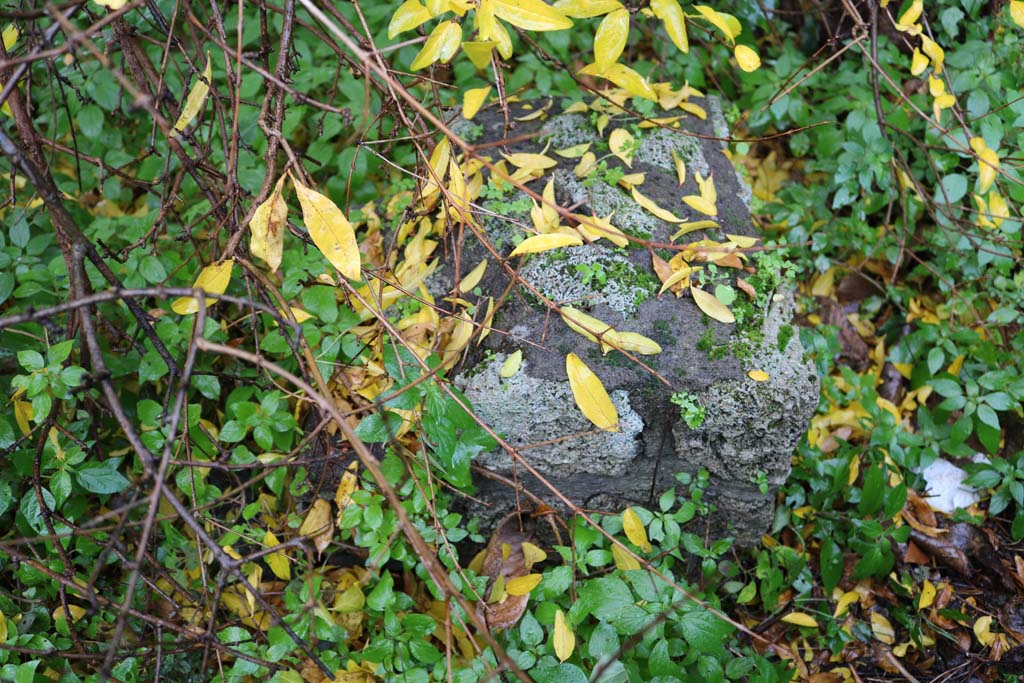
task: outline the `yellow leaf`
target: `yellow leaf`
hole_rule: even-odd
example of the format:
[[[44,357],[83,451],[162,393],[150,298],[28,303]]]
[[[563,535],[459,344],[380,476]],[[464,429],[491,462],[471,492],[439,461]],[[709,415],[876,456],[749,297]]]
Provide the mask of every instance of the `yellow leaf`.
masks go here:
[[[170,133],[171,138],[175,137],[184,131],[198,115],[204,104],[209,92],[209,88],[212,78],[212,65],[209,53],[207,53],[206,65],[201,77],[193,86],[188,94],[184,105],[179,116]]]
[[[565,616],[561,609],[557,609],[555,616],[553,639],[553,643],[554,651],[559,660],[563,662],[571,656],[575,647],[575,637],[573,632],[568,626],[566,622]]]
[[[491,85],[485,87],[467,90],[464,94],[463,101],[463,116],[466,120],[470,120],[474,117],[481,107],[492,89]]]
[[[13,24],[10,24],[2,30],[2,40],[5,50],[11,51],[15,45],[20,35],[20,32],[17,26]],[[1,638],[0,642],[4,642]]]
[[[579,246],[583,244],[583,240],[577,235],[569,235],[561,233],[547,233],[549,234],[535,235],[526,239],[521,243],[510,253],[509,257],[532,253],[538,253],[558,248],[569,246]]]
[[[805,613],[799,612],[791,612],[782,617],[780,621],[803,627],[814,628],[818,627],[817,621],[811,616]]]
[[[127,2],[127,0],[95,0],[98,5],[106,7],[112,10],[117,10],[122,8]]]
[[[528,570],[530,568],[534,565],[547,559],[547,555],[546,552],[537,546],[529,542],[523,542],[521,546],[524,558],[524,563]]]
[[[208,293],[221,294],[225,292],[230,281],[234,259],[228,259],[221,262],[208,265],[200,273],[193,284],[193,288],[203,290]],[[192,297],[181,297],[172,302],[172,310],[181,315],[193,314],[200,309],[197,300]],[[207,307],[211,306],[216,300],[208,297],[205,302]]]
[[[752,248],[758,240],[758,238],[741,235],[731,234],[726,234],[727,239],[738,247],[744,249]]]
[[[921,36],[922,42],[921,50],[930,58],[935,75],[942,74],[944,59],[944,49],[927,36],[922,34]]]
[[[706,19],[714,26],[721,31],[730,44],[734,42],[738,31],[734,31],[735,27],[727,20],[727,15],[718,12],[706,5],[694,5],[693,7]]]
[[[931,606],[934,602],[937,593],[937,589],[931,581],[926,579],[923,584],[918,604],[918,610],[924,610]]]
[[[973,137],[969,140],[971,149],[979,156],[978,164],[979,168],[979,189],[982,194],[987,192],[995,180],[998,166],[1000,161],[998,155],[990,148],[982,137]]]
[[[625,9],[618,9],[604,16],[595,34],[594,41],[595,64],[600,71],[604,71],[611,67],[619,58],[622,53],[627,42],[630,26],[629,12]]]
[[[620,63],[616,63],[604,71],[596,74],[596,70],[590,73],[606,79],[634,96],[653,101],[657,101],[657,94],[647,79],[631,68]],[[581,73],[587,70],[583,69]]]
[[[674,241],[680,237],[696,230],[708,228],[718,228],[719,226],[717,222],[710,220],[699,220],[680,223],[680,229],[670,237],[670,241]]]
[[[494,581],[489,595],[487,599],[487,603],[495,604],[504,601],[507,596],[505,585],[505,574],[499,574]]]
[[[861,595],[855,591],[847,591],[840,596],[837,602],[836,609],[833,616],[838,617],[845,615],[851,605],[855,603],[859,602]]]
[[[496,19],[494,13],[494,0],[481,0],[475,16],[476,25],[478,29],[478,38],[481,40],[490,40],[495,34]]]
[[[587,418],[600,429],[611,432],[616,432],[620,431],[617,411],[601,381],[575,354],[571,353],[566,356],[566,370],[570,385],[576,404]]]
[[[522,349],[515,351],[506,358],[499,371],[499,375],[503,378],[509,378],[515,375],[520,369],[522,361]]]
[[[344,614],[352,613],[361,611],[365,605],[365,596],[359,583],[354,583],[342,592],[337,594],[331,607],[332,611],[338,612]]]
[[[21,400],[14,400],[13,405],[16,422],[22,434],[27,436],[31,431],[31,423],[33,415],[32,403]]]
[[[883,643],[890,645],[895,642],[895,632],[893,626],[887,618],[879,612],[871,612],[870,618],[872,631],[876,639]]]
[[[251,235],[250,249],[253,255],[265,261],[270,267],[272,272],[276,272],[281,263],[283,251],[284,229],[287,217],[287,206],[283,198],[282,193],[285,176],[282,175],[268,198],[257,207],[249,224]]]
[[[763,370],[757,369],[752,370],[748,371],[747,376],[752,380],[758,382],[764,382],[770,380],[770,375]]]
[[[626,247],[629,243],[628,238],[615,226],[610,221],[610,217],[586,216],[578,214],[572,214],[578,220],[577,231],[588,241],[593,241],[602,237],[607,239],[618,247]]]
[[[633,158],[637,148],[635,137],[626,130],[622,128],[618,128],[611,133],[609,137],[609,145],[611,152],[623,162],[627,167],[631,167]]]
[[[542,580],[542,575],[537,573],[511,579],[507,581],[505,589],[508,595],[517,596],[528,595]]]
[[[685,24],[685,15],[677,0],[651,0],[650,7],[656,17],[662,21],[670,38],[679,50],[684,53],[689,53],[688,37]]]
[[[401,33],[416,28],[431,18],[431,14],[424,5],[417,0],[407,0],[393,13],[388,29],[388,38],[392,39]]]
[[[923,0],[914,0],[910,7],[899,17],[898,24],[904,26],[909,26],[915,24],[921,16],[923,9]]]
[[[66,621],[70,612],[72,624],[78,622],[88,611],[84,608],[78,605],[68,604],[67,613],[61,604],[53,610],[52,617],[54,621]],[[4,619],[1,614],[0,619]],[[6,631],[6,623],[5,628]]]
[[[685,183],[686,177],[686,168],[685,163],[675,150],[672,150],[671,153],[677,174],[678,184],[680,187]]]
[[[641,569],[641,564],[631,555],[617,544],[613,544],[611,548],[612,555],[616,568],[624,571],[637,570]]]
[[[491,53],[497,43],[491,39],[487,41],[467,41],[462,43],[463,50],[477,69],[486,69],[491,63]]]
[[[293,176],[292,180],[298,197],[306,226],[315,245],[325,257],[342,275],[351,280],[361,279],[360,254],[354,229],[342,212],[329,198],[305,186]]]
[[[645,552],[650,552],[652,547],[648,539],[646,529],[636,512],[631,508],[626,508],[623,514],[622,519],[623,530],[630,542],[638,547]]]
[[[734,55],[741,69],[746,72],[752,72],[758,69],[761,65],[761,61],[756,51],[746,45],[738,44],[734,50]]]
[[[731,311],[713,295],[691,284],[690,290],[695,302],[702,311],[710,317],[720,322],[729,324],[735,322],[735,318]]]
[[[290,564],[284,552],[278,551],[265,556],[266,563],[274,574],[280,579],[286,581],[290,581]],[[268,547],[277,547],[281,543],[272,532],[268,529],[263,539],[263,544]]]
[[[495,0],[495,15],[521,29],[532,31],[546,31],[566,29],[573,26],[573,21],[559,11],[539,0]]]
[[[435,27],[410,66],[411,71],[416,71],[439,61],[443,63],[450,61],[458,49],[462,36],[461,26],[454,19],[440,23]]]
[[[662,352],[662,348],[654,341],[644,336],[634,332],[630,332],[614,331],[613,342],[618,349],[632,353],[643,355],[655,355]]]
[[[4,644],[7,642],[8,634],[8,628],[6,618],[2,611],[0,611],[0,644]]]
[[[624,8],[619,0],[559,0],[554,4],[554,8],[566,16],[576,18],[589,18],[603,15],[616,10]]]
[[[911,75],[918,76],[925,71],[929,64],[929,60],[919,49],[915,47],[912,58],[911,67]]]
[[[589,175],[593,169],[595,169],[597,165],[597,161],[596,156],[593,152],[587,151],[582,156],[577,164],[574,168],[574,174],[579,178],[583,178]]]
[[[498,53],[505,59],[510,59],[513,54],[513,46],[510,35],[504,26],[501,21],[495,21],[494,39]]]
[[[685,266],[677,270],[676,270],[668,277],[663,281],[661,289],[659,291],[659,296],[667,290],[673,287],[677,284],[686,280],[695,272],[701,270],[700,266],[696,268],[688,266]]]
[[[1011,0],[1009,6],[1010,14],[1012,21],[1020,27],[1024,29],[1024,0]]]
[[[613,328],[608,324],[571,307],[563,306],[560,310],[561,317],[568,327],[588,339],[602,345],[602,352],[606,353],[610,347],[607,342],[611,340],[614,334]]]
[[[994,618],[990,615],[986,615],[978,619],[973,626],[973,630],[979,642],[982,646],[987,647],[993,644],[998,639],[997,635],[991,632],[991,627]]]
[[[503,153],[504,158],[517,167],[530,170],[544,170],[556,166],[558,162],[543,154],[531,153],[516,153],[508,155]]]
[[[322,553],[329,545],[333,534],[333,523],[330,505],[327,501],[317,498],[308,512],[299,530],[300,535],[311,537],[318,553]]]
[[[477,286],[485,273],[488,263],[488,259],[483,259],[477,266],[461,279],[456,290],[452,291],[471,292]]]
[[[564,158],[568,158],[573,159],[582,157],[589,149],[592,143],[587,142],[575,145],[559,150],[555,150],[555,154],[556,154]]]
[[[357,475],[358,465],[358,461],[353,461],[346,469],[336,490],[335,495],[335,503],[338,509],[337,518],[339,522],[344,511],[350,503],[352,495],[358,487],[358,480]]]
[[[634,186],[631,191],[634,200],[643,208],[658,218],[667,222],[676,223],[682,222],[682,220],[669,211],[659,206],[652,200],[638,191]]]
[[[717,207],[713,202],[709,202],[706,197],[695,195],[689,195],[682,198],[686,204],[697,211],[706,215],[714,217],[718,215]]]

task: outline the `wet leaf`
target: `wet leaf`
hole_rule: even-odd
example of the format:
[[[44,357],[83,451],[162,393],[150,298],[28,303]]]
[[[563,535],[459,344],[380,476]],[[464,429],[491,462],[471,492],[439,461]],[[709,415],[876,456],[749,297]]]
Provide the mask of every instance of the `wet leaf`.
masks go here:
[[[691,284],[690,290],[694,300],[700,309],[710,317],[720,322],[729,324],[735,322],[735,318],[731,311],[713,295]]]
[[[179,116],[170,133],[170,137],[175,137],[183,132],[189,126],[199,113],[208,95],[212,76],[212,65],[209,53],[207,53],[206,65],[201,77],[192,85]]]
[[[272,272],[276,272],[280,265],[283,253],[284,231],[287,218],[287,206],[282,195],[283,185],[286,176],[282,175],[267,199],[257,207],[249,224],[251,235],[250,250],[254,256],[263,260],[267,263]]]
[[[203,290],[208,293],[221,294],[225,292],[230,281],[233,265],[233,259],[229,259],[206,266],[200,273],[193,284],[193,288]],[[192,297],[181,297],[172,302],[172,310],[181,315],[193,314],[199,310],[198,301]],[[215,303],[217,299],[207,298],[205,302],[207,307]]]
[[[305,186],[293,176],[292,180],[301,206],[304,221],[311,237],[317,248],[342,275],[351,280],[361,280],[360,253],[354,229],[342,212],[329,198]]]
[[[636,512],[631,508],[626,508],[623,514],[622,519],[623,530],[629,540],[635,545],[645,552],[650,552],[652,547],[648,539],[646,529]]]
[[[522,359],[522,350],[516,350],[505,359],[500,369],[499,374],[502,378],[509,378],[515,375],[520,370]]]
[[[517,246],[509,255],[509,257],[519,256],[524,254],[537,253],[568,246],[579,246],[583,244],[582,238],[577,235],[569,235],[562,233],[547,233],[549,234],[536,235],[529,237]]]
[[[575,354],[571,353],[566,356],[566,371],[576,404],[587,418],[600,429],[611,432],[616,432],[620,431],[617,411],[601,381]]]
[[[572,656],[575,646],[575,636],[572,630],[568,626],[566,622],[565,616],[561,609],[558,609],[555,614],[554,630],[553,635],[553,645],[555,653],[559,660],[563,662]]]

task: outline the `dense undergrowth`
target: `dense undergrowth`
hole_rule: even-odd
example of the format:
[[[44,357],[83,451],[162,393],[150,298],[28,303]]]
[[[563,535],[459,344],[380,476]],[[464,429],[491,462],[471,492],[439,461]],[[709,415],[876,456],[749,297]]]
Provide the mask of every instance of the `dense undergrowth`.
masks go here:
[[[406,72],[425,44],[386,36],[398,3],[324,4],[210,6],[159,0],[110,12],[95,3],[4,9],[5,82],[19,78],[1,120],[5,193],[0,249],[0,632],[0,681],[484,681],[715,681],[1010,680],[1024,673],[1024,437],[1024,271],[1021,266],[1024,45],[1020,3],[955,1],[872,10],[863,5],[766,16],[756,3],[715,6],[743,22],[740,43],[757,47],[762,67],[746,72],[724,29],[688,13],[693,53],[681,56],[660,25],[637,11],[626,52],[631,66],[652,81],[723,93],[734,135],[729,152],[749,177],[770,263],[800,294],[800,337],[823,379],[819,409],[797,451],[771,528],[753,551],[706,535],[707,477],[685,477],[650,504],[585,516],[538,515],[562,540],[527,559],[528,587],[506,590],[522,617],[488,637],[473,624],[476,599],[502,597],[465,549],[487,544],[492,532],[456,511],[459,498],[473,491],[472,458],[498,444],[444,379],[463,349],[453,344],[472,319],[486,327],[487,302],[435,303],[420,285],[445,222],[467,207],[438,213],[437,134],[428,117],[463,102],[462,92],[499,83],[462,54],[421,82]],[[527,99],[569,93],[589,103],[574,74],[587,63],[597,19],[576,19],[586,31],[511,32],[514,54],[495,56],[504,93]],[[310,237],[310,210],[290,195],[307,186],[343,207],[361,243],[365,280],[339,278]],[[248,225],[288,169],[280,268],[267,268],[250,253]],[[928,505],[922,471],[939,458],[961,465],[983,500],[947,515]],[[184,124],[174,123],[209,62],[212,94]],[[340,484],[323,491],[326,453],[341,454]],[[62,21],[87,30],[69,42]],[[194,297],[193,284],[224,296]]]

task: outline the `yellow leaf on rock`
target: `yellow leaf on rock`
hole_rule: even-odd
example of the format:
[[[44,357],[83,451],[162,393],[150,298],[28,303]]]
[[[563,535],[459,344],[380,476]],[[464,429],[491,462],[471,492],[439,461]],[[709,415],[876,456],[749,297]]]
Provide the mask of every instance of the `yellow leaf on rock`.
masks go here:
[[[461,279],[456,290],[452,291],[471,292],[477,286],[485,273],[488,263],[488,259],[483,259],[477,266]]]
[[[646,529],[636,512],[631,508],[626,508],[623,514],[622,519],[623,530],[630,542],[643,550],[643,552],[650,552],[652,547],[648,539]]]
[[[752,72],[757,70],[761,65],[761,61],[757,52],[748,46],[740,44],[734,48],[734,55],[741,69],[746,72]]]
[[[532,170],[540,171],[555,167],[558,162],[543,154],[531,153],[515,153],[511,154],[503,154],[504,158],[517,167]]]
[[[417,0],[407,0],[393,13],[388,29],[388,38],[392,39],[401,33],[416,28],[431,18],[431,14],[425,6]]]
[[[895,641],[895,631],[890,621],[884,615],[876,611],[872,611],[870,618],[872,631],[876,639],[885,644],[892,645]]]
[[[713,295],[691,284],[690,290],[695,302],[702,311],[710,317],[720,322],[729,324],[735,322],[735,318],[731,311]]]
[[[579,246],[583,244],[582,238],[577,235],[571,235],[560,233],[550,233],[541,235],[535,235],[528,238],[521,243],[510,253],[509,257],[519,256],[524,254],[537,253],[568,246]]]
[[[618,349],[632,353],[643,355],[655,355],[662,352],[662,348],[654,341],[644,336],[634,332],[627,332],[615,331],[613,337],[612,341]]]
[[[617,411],[601,381],[574,352],[566,356],[566,371],[575,402],[585,417],[600,429],[611,432],[616,432],[620,431]]]
[[[554,651],[559,660],[563,662],[572,656],[575,646],[575,637],[573,632],[568,626],[566,622],[565,616],[561,609],[557,609],[555,616],[553,639],[553,643]]]
[[[564,158],[574,159],[582,157],[589,149],[592,143],[582,143],[559,150],[555,150],[555,154],[556,154]]]
[[[193,284],[193,288],[203,290],[208,293],[221,294],[225,292],[230,281],[233,265],[233,259],[227,259],[221,262],[208,265],[200,273]],[[181,315],[193,314],[199,310],[198,301],[193,297],[181,297],[172,302],[172,310]],[[216,299],[208,298],[204,301],[207,307],[215,303]]]
[[[591,241],[601,238],[607,239],[618,247],[625,247],[630,243],[625,234],[610,222],[610,217],[586,216],[578,214],[572,214],[579,222],[577,229],[586,240]]]
[[[599,25],[594,37],[595,64],[600,71],[604,71],[611,67],[620,57],[627,42],[630,26],[629,12],[625,9],[617,9],[604,17]]]
[[[192,87],[188,94],[179,116],[170,133],[170,137],[175,137],[183,132],[189,126],[199,113],[208,95],[212,76],[212,65],[209,53],[207,53],[206,65],[202,75]]]
[[[631,95],[656,102],[658,98],[656,92],[648,80],[631,68],[619,63],[614,63],[608,69],[596,74],[608,80],[617,86],[624,89]]]
[[[688,266],[685,266],[676,270],[663,281],[661,289],[659,291],[659,296],[667,290],[686,280],[688,285],[688,278],[695,272],[701,270],[700,266],[696,268]]]
[[[751,379],[757,382],[764,382],[770,380],[770,375],[763,370],[755,369],[748,371],[747,376]]]
[[[638,191],[634,186],[631,191],[634,200],[643,208],[658,218],[667,222],[676,223],[682,222],[682,220],[669,211],[659,206],[652,200]]]
[[[499,375],[503,378],[509,378],[515,375],[520,370],[522,359],[522,349],[515,351],[506,358],[499,371]]]
[[[566,16],[576,18],[589,18],[603,15],[616,10],[622,9],[624,5],[618,0],[560,0],[554,3],[554,8]]]
[[[671,154],[677,174],[678,184],[680,187],[685,183],[686,177],[686,168],[684,160],[679,156],[675,150],[671,150]]]
[[[700,229],[711,228],[718,228],[719,226],[717,222],[710,220],[699,220],[680,223],[679,230],[670,237],[670,241],[674,241],[679,238],[689,233]]]
[[[263,260],[267,263],[272,272],[276,272],[280,265],[283,253],[284,230],[287,218],[287,207],[282,193],[285,176],[282,175],[267,199],[257,207],[249,224],[251,235],[250,250],[254,256]]]
[[[782,617],[780,621],[803,627],[812,628],[817,628],[819,623],[811,616],[805,613],[799,612],[791,612]]]
[[[352,281],[361,279],[360,260],[360,253],[354,229],[342,212],[329,198],[305,186],[293,176],[292,180],[299,200],[305,224],[316,247],[341,274]]]
[[[413,72],[438,62],[445,63],[451,60],[457,51],[462,39],[462,30],[460,24],[453,20],[440,22],[433,30],[421,49],[409,67]]]
[[[608,344],[614,334],[613,328],[608,324],[571,307],[563,306],[560,310],[561,317],[568,327],[591,341],[601,344],[603,354],[611,348]]]
[[[573,27],[573,21],[556,9],[538,0],[495,0],[495,15],[519,28],[530,31],[546,31],[566,29]]]
[[[528,595],[542,580],[542,575],[537,573],[511,579],[507,581],[505,588],[507,595],[516,596]]]
[[[281,580],[286,581],[290,581],[290,564],[286,555],[282,552],[278,551],[265,556],[266,563],[274,574]],[[263,544],[269,548],[278,546],[280,543],[276,536],[268,529],[263,539]]]
[[[481,107],[492,89],[491,85],[486,87],[467,90],[464,94],[463,101],[463,116],[466,120],[470,120],[474,117]]]
[[[632,166],[633,157],[636,151],[636,142],[634,136],[621,127],[611,132],[609,139],[609,145],[611,152],[623,162],[628,167]]]
[[[318,553],[322,553],[329,546],[333,533],[333,521],[331,517],[330,503],[318,497],[309,510],[299,530],[300,535],[311,536]]]
[[[611,548],[612,555],[616,568],[624,571],[637,570],[641,569],[641,564],[631,555],[617,544],[613,544]]]

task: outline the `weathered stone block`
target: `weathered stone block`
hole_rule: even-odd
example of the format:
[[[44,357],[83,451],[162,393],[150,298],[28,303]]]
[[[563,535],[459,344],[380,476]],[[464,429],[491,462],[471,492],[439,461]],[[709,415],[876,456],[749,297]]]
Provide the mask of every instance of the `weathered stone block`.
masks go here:
[[[676,228],[637,205],[628,191],[597,178],[579,179],[573,172],[574,160],[566,160],[529,186],[539,194],[550,177],[554,179],[557,202],[577,213],[609,216],[617,227],[644,242],[617,249],[606,240],[511,260],[519,272],[480,355],[463,366],[456,380],[482,419],[504,436],[540,474],[580,505],[617,511],[629,504],[648,504],[674,484],[676,472],[708,469],[718,530],[729,530],[741,544],[753,542],[771,523],[773,493],[789,474],[791,454],[818,402],[818,380],[790,326],[792,301],[785,291],[760,291],[755,302],[735,306],[743,319],[728,325],[708,319],[688,296],[657,295],[660,283],[650,268],[652,250],[671,258],[666,246]],[[709,110],[708,120],[684,116],[682,130],[644,129],[630,172],[647,174],[641,192],[685,221],[705,219],[680,199],[698,192],[694,176],[713,174],[718,194],[718,228],[691,233],[676,243],[706,239],[725,241],[725,234],[756,236],[749,214],[750,190],[723,153],[726,128],[716,99],[694,100]],[[576,307],[622,331],[638,332],[657,341],[663,352],[642,358],[646,369],[615,350],[603,356],[598,345],[571,330],[532,294],[531,288],[556,304]],[[549,120],[520,123],[507,137],[519,140],[507,152],[554,150],[586,142],[602,144],[589,115],[556,113]],[[602,380],[619,412],[621,432],[597,432],[575,405],[565,372],[565,356],[574,351]],[[487,237],[499,254],[508,255],[529,214],[510,211],[519,193],[483,201]],[[702,424],[687,427],[671,398],[684,392],[693,395],[706,412]],[[483,479],[481,497],[497,504],[488,516],[505,514],[514,499],[511,492]],[[500,114],[484,112],[473,123],[484,128],[481,142],[494,143],[507,138]],[[509,274],[493,264],[481,285],[484,294],[499,298],[510,286]],[[460,273],[492,254],[469,235],[462,244]],[[507,476],[514,465],[508,453],[491,452],[477,462]],[[523,352],[522,368],[510,378],[500,377],[500,365],[515,349]],[[519,469],[518,482],[555,504],[545,487]],[[764,287],[776,284],[763,269],[778,268],[778,259],[761,261],[762,272],[752,277]],[[613,114],[605,132],[639,123],[625,113]],[[672,152],[687,161],[686,185],[678,187]],[[765,370],[770,379],[758,383],[746,375],[752,369]],[[738,271],[720,267],[721,281],[734,281]],[[608,155],[608,166],[622,166]]]

